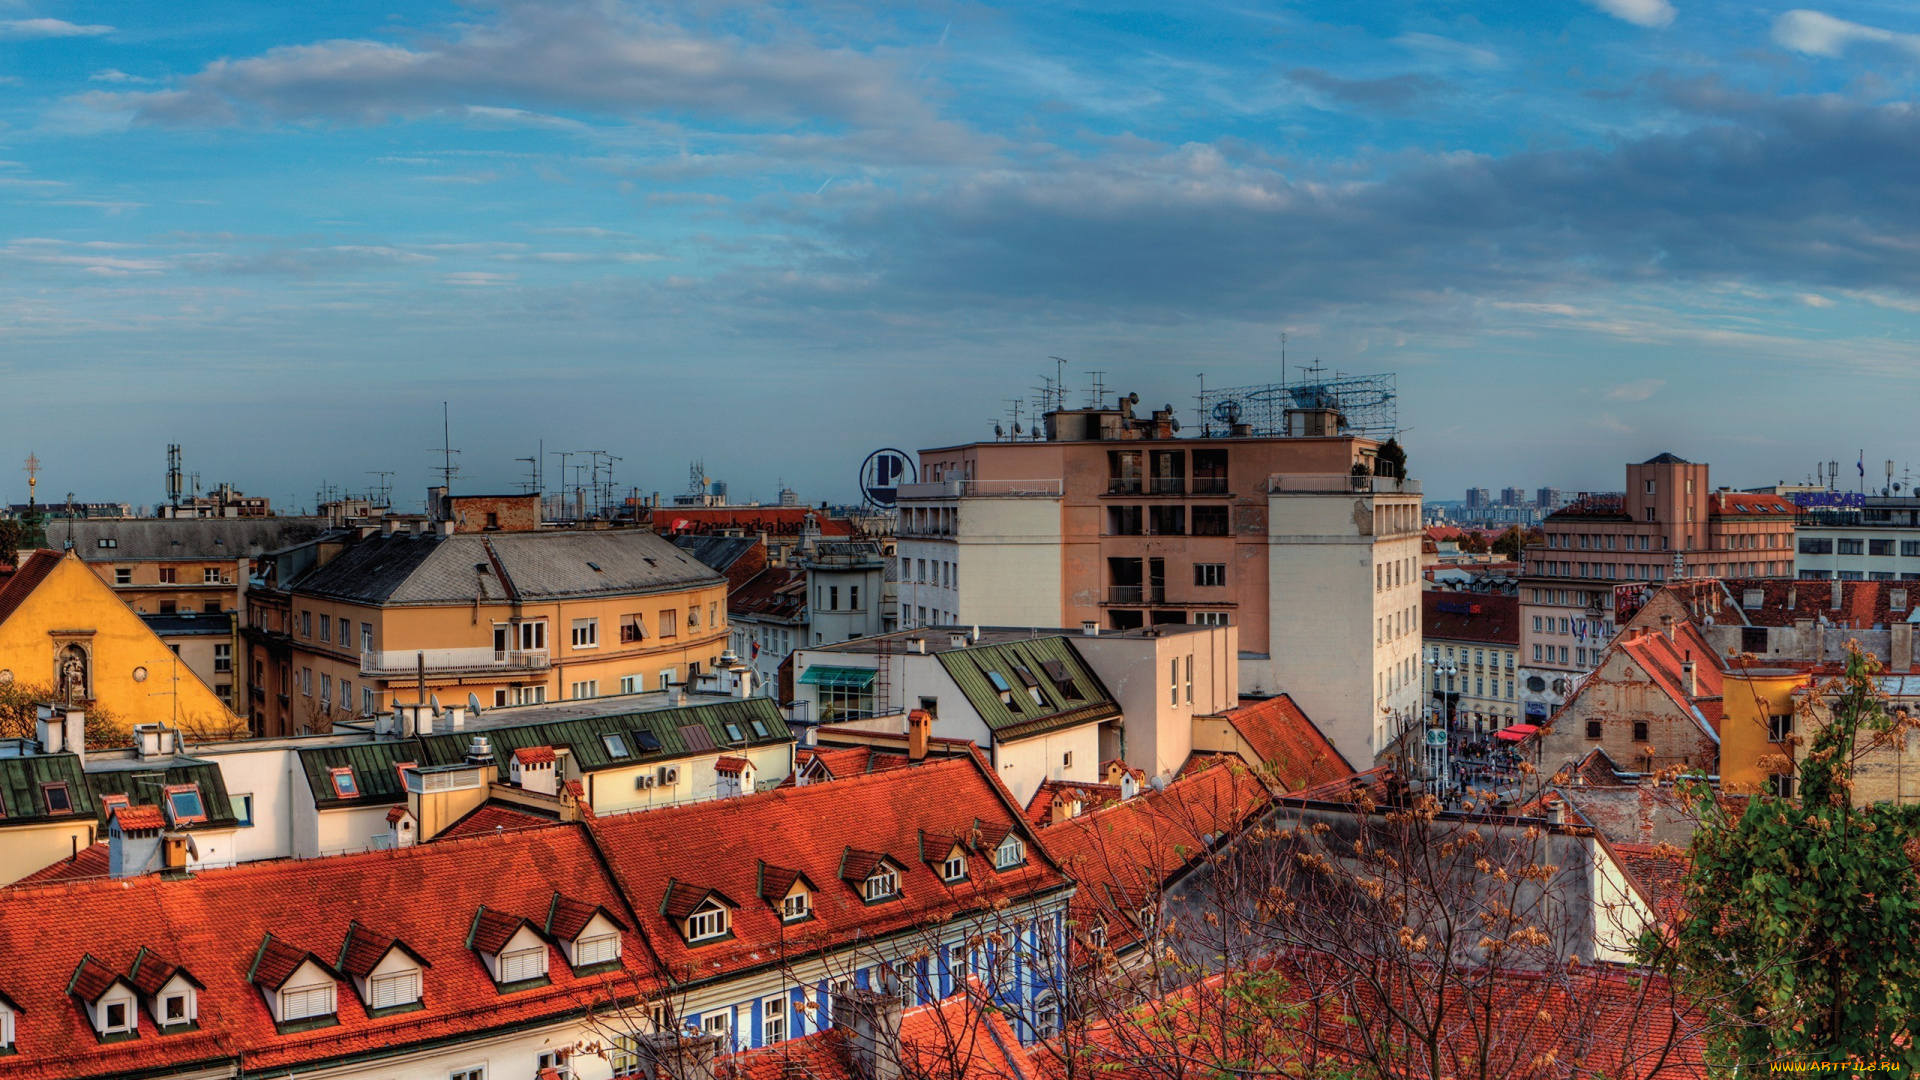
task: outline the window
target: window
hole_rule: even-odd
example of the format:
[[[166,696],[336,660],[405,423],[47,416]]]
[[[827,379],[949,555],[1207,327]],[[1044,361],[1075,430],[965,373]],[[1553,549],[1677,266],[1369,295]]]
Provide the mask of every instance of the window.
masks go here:
[[[575,649],[597,648],[598,642],[598,618],[593,618],[573,620],[571,629],[572,645]]]
[[[1769,783],[1771,792],[1775,797],[1783,799],[1793,799],[1795,777],[1791,774],[1776,774],[1769,777]]]
[[[629,751],[625,743],[623,736],[617,733],[611,733],[602,736],[603,743],[610,758],[624,758],[629,756]]]
[[[420,997],[420,974],[417,970],[373,977],[369,984],[370,1006],[376,1009],[397,1007],[418,1001]]]
[[[701,1030],[703,1034],[712,1034],[724,1037],[729,1034],[731,1008],[703,1016],[701,1020]]]
[[[1062,764],[1063,768],[1072,768],[1072,751],[1065,751],[1062,756]]]
[[[187,997],[184,993],[168,995],[163,1001],[162,1016],[162,1024],[169,1025],[183,1023],[188,1020],[187,1009]]]
[[[304,696],[312,696],[312,668],[303,667],[301,670],[301,680],[302,692]]]
[[[597,697],[597,679],[571,683],[569,697],[575,700]]]
[[[1201,587],[1222,587],[1226,585],[1226,563],[1195,563],[1194,567],[1195,577],[1195,585]]]
[[[116,568],[115,573],[115,581],[116,585],[128,585],[132,584],[132,573],[131,568]]]
[[[329,708],[332,698],[332,681],[330,675],[323,673],[320,677],[321,690],[320,695],[320,702],[323,710]]]
[[[964,857],[955,855],[946,859],[942,865],[942,880],[952,882],[963,880],[966,876],[966,861]]]
[[[899,881],[897,873],[891,866],[882,866],[863,881],[863,896],[869,903],[894,897],[898,893]]]
[[[1169,705],[1179,705],[1179,658],[1173,658],[1170,662],[1171,667],[1170,672]]]
[[[335,1011],[334,995],[335,987],[330,984],[318,986],[280,991],[281,1004],[280,1021],[285,1022],[332,1015]]]
[[[102,812],[110,820],[114,810],[127,808],[131,805],[129,796],[122,794],[108,794],[100,796],[100,804]]]
[[[546,974],[547,953],[545,947],[535,947],[501,954],[499,958],[500,983],[507,984],[538,978]]]
[[[1869,539],[1868,544],[1868,554],[1874,556],[1892,556],[1894,552],[1894,542],[1890,539]]]
[[[1149,509],[1149,525],[1150,533],[1156,535],[1182,535],[1186,534],[1185,506],[1154,506]]]
[[[214,645],[214,672],[219,673],[231,672],[233,668],[232,644],[228,642],[221,642]]]
[[[1645,721],[1635,721],[1633,725],[1633,740],[1636,742],[1648,742],[1648,723]]]
[[[803,890],[799,890],[789,894],[783,899],[781,915],[783,921],[795,921],[806,918],[811,912],[810,899],[810,894]]]
[[[1602,721],[1590,719],[1586,723],[1586,738],[1599,740],[1602,736]]]
[[[361,691],[362,699],[362,714],[371,715],[378,712],[376,692],[370,687],[363,686]],[[506,705],[506,692],[503,688],[495,691],[495,705]]]
[[[301,636],[311,638],[312,636],[312,612],[303,610],[299,614],[299,623]]]
[[[327,615],[321,615],[318,620],[319,624],[319,641],[327,643],[331,643],[331,631],[332,621]]]
[[[697,942],[723,936],[727,933],[728,925],[727,910],[723,907],[711,906],[688,917],[687,924],[687,938],[689,942]]]
[[[545,620],[536,620],[520,623],[518,629],[519,647],[521,651],[544,651],[546,647]]]
[[[657,623],[660,637],[672,637],[677,636],[677,623],[678,615],[676,610],[668,609],[659,611]]]
[[[1016,835],[1009,835],[997,848],[995,854],[995,864],[997,869],[1004,870],[1020,866],[1025,860],[1024,841]]]
[[[1218,626],[1224,626],[1229,625],[1229,615],[1225,612],[1199,611],[1194,613],[1194,621],[1195,625]]]
[[[948,953],[948,969],[954,992],[958,992],[964,985],[968,976],[968,950],[964,944],[950,946]]]
[[[129,1011],[127,1001],[107,1003],[105,1007],[102,1030],[106,1032],[116,1032],[129,1030]]]
[[[1837,540],[1837,553],[1841,555],[1860,555],[1864,553],[1864,542],[1860,539],[1844,539]]]
[[[343,798],[356,798],[360,793],[357,786],[357,782],[351,767],[336,767],[329,770],[332,785],[338,797]]]
[[[761,1004],[762,1018],[762,1043],[769,1044],[784,1041],[787,1037],[787,1003],[785,998],[777,996],[765,999]]]
[[[474,1066],[453,1070],[449,1075],[449,1080],[486,1080],[486,1070],[484,1066]]]
[[[581,939],[574,944],[575,965],[581,967],[610,962],[618,959],[621,953],[621,942],[618,934],[605,934]]]
[[[370,623],[362,622],[360,626],[360,638],[362,651],[367,652],[373,651],[373,629]]]
[[[49,814],[64,814],[73,813],[73,808],[68,785],[65,781],[41,784],[43,799]]]
[[[1225,506],[1194,506],[1191,513],[1191,534],[1198,536],[1229,536],[1229,508]]]
[[[177,583],[177,573],[176,568],[170,567],[163,567],[159,569],[159,579],[162,584],[173,584]]]
[[[97,540],[97,547],[102,549],[111,548],[117,548],[117,539],[111,538],[101,538]]]
[[[1777,743],[1785,741],[1792,735],[1794,726],[1792,713],[1770,715],[1768,722],[1768,741]]]
[[[1144,534],[1143,512],[1140,506],[1110,506],[1108,510],[1108,535],[1125,536],[1140,535]]]

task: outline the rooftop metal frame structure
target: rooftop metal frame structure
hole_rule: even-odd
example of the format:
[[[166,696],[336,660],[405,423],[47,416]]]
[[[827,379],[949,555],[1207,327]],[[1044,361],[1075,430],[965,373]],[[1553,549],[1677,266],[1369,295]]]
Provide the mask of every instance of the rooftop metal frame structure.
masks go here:
[[[1336,373],[1330,379],[1311,367],[1306,377],[1290,382],[1204,390],[1199,397],[1204,424],[1228,427],[1236,423],[1250,425],[1254,436],[1285,435],[1285,413],[1297,409],[1333,409],[1341,415],[1341,433],[1380,441],[1397,434],[1397,391],[1395,374],[1347,375]]]

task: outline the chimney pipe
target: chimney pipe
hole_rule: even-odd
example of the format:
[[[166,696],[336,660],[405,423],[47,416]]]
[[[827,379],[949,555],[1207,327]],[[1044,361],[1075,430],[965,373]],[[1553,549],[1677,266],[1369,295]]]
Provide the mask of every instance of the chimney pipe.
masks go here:
[[[669,1031],[643,1034],[638,1037],[638,1049],[642,1067],[640,1075],[651,1077],[663,1074],[678,1080],[715,1080],[715,1062],[721,1038],[718,1034],[681,1034]]]
[[[902,1011],[901,997],[858,988],[850,988],[833,994],[831,1013],[833,1026],[844,1032],[848,1052],[856,1074],[864,1080],[900,1080],[902,1074],[899,1039]]]
[[[1099,636],[1100,630],[1100,624],[1096,621],[1082,621],[1082,630],[1083,636],[1091,637],[1095,637]]]
[[[1691,659],[1691,653],[1689,649],[1685,654],[1682,665],[1682,676],[1685,689],[1689,698],[1697,697],[1699,692],[1698,687],[1696,663]]]
[[[381,528],[381,535],[384,537],[390,537],[394,535],[398,525],[398,519],[389,515],[383,517]]]
[[[927,757],[931,723],[931,718],[925,710],[915,709],[908,713],[908,757],[911,762],[923,761]]]
[[[1673,615],[1667,614],[1663,614],[1660,618],[1662,632],[1670,641],[1674,640],[1675,635]]]

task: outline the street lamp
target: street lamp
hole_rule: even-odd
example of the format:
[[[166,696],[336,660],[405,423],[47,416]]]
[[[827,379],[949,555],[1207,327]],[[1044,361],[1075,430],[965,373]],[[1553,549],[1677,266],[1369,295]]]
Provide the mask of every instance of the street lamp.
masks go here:
[[[1451,660],[1443,662],[1434,654],[1425,661],[1431,670],[1430,699],[1439,699],[1437,714],[1431,703],[1428,707],[1429,722],[1425,731],[1425,758],[1427,775],[1437,781],[1443,789],[1451,786],[1451,737],[1454,709],[1460,692],[1454,689],[1454,679],[1459,673],[1459,667]]]

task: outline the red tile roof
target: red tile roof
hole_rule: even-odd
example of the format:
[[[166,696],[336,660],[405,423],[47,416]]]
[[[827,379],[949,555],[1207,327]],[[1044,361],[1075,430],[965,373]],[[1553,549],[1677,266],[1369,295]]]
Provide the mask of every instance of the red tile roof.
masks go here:
[[[1392,964],[1388,973],[1370,973],[1347,957],[1303,951],[1277,958],[1266,969],[1280,978],[1249,984],[1246,970],[1217,974],[1138,1008],[1106,1015],[1032,1052],[1049,1080],[1094,1076],[1119,1080],[1143,1080],[1164,1075],[1164,1062],[1174,1054],[1190,1072],[1247,1076],[1345,1074],[1349,1065],[1370,1076],[1382,1065],[1390,1075],[1404,1068],[1403,1048],[1419,1040],[1414,1027],[1444,1014],[1435,1076],[1601,1076],[1629,1080],[1704,1080],[1707,1025],[1665,979],[1598,967],[1540,974],[1510,967],[1493,973]]]
[[[1751,516],[1764,517],[1781,522],[1791,528],[1798,509],[1791,501],[1776,495],[1739,492],[1715,492],[1709,495],[1709,514],[1714,517]]]
[[[170,881],[157,876],[0,889],[0,955],[11,957],[0,990],[26,1010],[18,1029],[17,1053],[0,1070],[11,1080],[73,1080],[237,1057],[245,1072],[267,1072],[382,1049],[396,1042],[472,1037],[481,1029],[575,1014],[585,1000],[636,990],[635,972],[647,972],[646,943],[626,934],[626,970],[577,978],[557,955],[550,966],[551,985],[502,996],[466,946],[472,913],[481,908],[546,917],[556,887],[578,901],[624,910],[582,828],[570,826],[323,859],[261,862]],[[355,918],[380,935],[399,939],[435,966],[427,973],[424,1011],[370,1019],[354,994],[341,993],[337,1026],[280,1036],[248,975],[268,934],[277,943],[271,973],[293,956],[317,955],[323,965],[334,961]],[[80,957],[90,953],[107,971],[127,972],[141,947],[150,947],[201,978],[198,1031],[101,1045],[65,994]],[[427,888],[432,902],[413,903]]]
[[[1222,714],[1261,759],[1261,763],[1286,790],[1292,791],[1332,781],[1353,774],[1353,768],[1288,695],[1282,694],[1262,701],[1246,704]]]
[[[61,860],[24,877],[11,884],[8,888],[18,888],[64,881],[73,881],[106,877],[110,872],[109,845],[105,840],[78,851],[76,855]]]
[[[903,1011],[898,1038],[903,1077],[938,1077],[942,1080],[1036,1080],[1042,1073],[1028,1049],[1021,1045],[1002,1011],[983,1005],[977,981],[971,992]],[[797,1075],[812,1080],[865,1080],[866,1074],[854,1066],[844,1028],[832,1029],[721,1059],[722,1074],[733,1080],[789,1080]]]
[[[732,756],[721,756],[715,760],[716,771],[737,774],[746,770],[751,764],[747,758]]]
[[[1234,833],[1271,804],[1268,789],[1237,758],[1223,758],[1198,773],[1172,782],[1162,791],[1152,791],[1053,826],[1042,833],[1048,850],[1081,886],[1071,902],[1071,917],[1084,928],[1104,920],[1109,948],[1119,948],[1137,940],[1136,909],[1208,851],[1208,840]]]
[[[481,805],[434,838],[436,842],[453,838],[553,827],[561,823],[555,820],[499,803],[490,802]]]
[[[514,751],[514,757],[523,766],[529,765],[552,764],[558,760],[553,748],[549,746],[532,746],[519,748]]]
[[[1609,845],[1629,881],[1647,902],[1660,922],[1671,925],[1684,910],[1684,880],[1692,865],[1686,852],[1672,844],[1649,844],[1614,842]]]
[[[728,599],[728,614],[735,616],[770,616],[779,618],[796,619],[803,617],[806,605],[806,575],[802,570],[780,567],[768,567],[731,592]]]
[[[110,819],[118,822],[123,832],[146,832],[159,831],[165,828],[166,822],[162,811],[157,804],[142,804],[115,808]]]
[[[858,535],[853,522],[847,519],[829,517],[822,511],[807,507],[666,507],[652,508],[651,521],[658,532],[667,535],[682,533],[703,534],[721,531],[737,530],[749,534],[766,533],[771,536],[797,536],[801,534],[806,517],[813,514],[822,537],[844,537]]]
[[[90,955],[84,955],[69,979],[67,992],[83,1002],[93,1003],[120,982],[127,981],[118,973],[110,969]]]
[[[425,967],[432,967],[429,963],[402,942],[375,933],[353,921],[343,938],[342,945],[333,965],[336,971],[365,979],[390,951],[397,948]]]
[[[1041,782],[1025,809],[1026,820],[1035,827],[1044,827],[1052,823],[1052,805],[1056,797],[1069,801],[1081,802],[1081,813],[1088,812],[1121,800],[1121,788],[1111,785],[1048,780]]]
[[[1723,675],[1712,647],[1690,621],[1674,623],[1672,639],[1660,631],[1632,632],[1616,641],[1616,647],[1628,654],[1679,709],[1691,717],[1697,707],[1701,716],[1696,722],[1703,723],[1710,734],[1717,736],[1721,714]],[[1682,666],[1689,659],[1694,663],[1695,689],[1689,692]],[[1590,678],[1581,691],[1595,681]]]
[[[565,897],[556,891],[553,896],[544,927],[546,933],[561,940],[572,941],[586,928],[596,915],[603,915],[618,928],[624,931],[629,929],[619,917],[603,906],[584,902]]]
[[[1463,641],[1514,648],[1518,647],[1520,635],[1519,596],[1509,594],[1462,592],[1446,590],[1429,590],[1422,593],[1422,637],[1430,640]]]
[[[977,828],[984,844],[1013,827],[1026,831],[1015,806],[979,758],[972,754],[878,774],[773,791],[753,798],[719,800],[648,812],[597,818],[589,824],[616,878],[630,897],[645,934],[668,969],[712,977],[760,965],[803,942],[811,949],[926,926],[932,920],[1068,885],[1064,876],[1033,843],[1025,865],[1001,872],[981,857],[967,881],[949,885],[917,858],[920,831],[970,836]],[[740,903],[731,920],[732,938],[690,947],[660,908],[670,886],[689,881]],[[762,862],[800,873],[816,885],[812,921],[800,926],[782,925],[776,899],[762,899]],[[900,899],[869,905],[843,875],[843,867],[882,855],[900,866]]]
[[[24,556],[19,562],[16,570],[0,583],[0,622],[4,622],[51,573],[62,557],[60,553],[49,549],[38,549]]]
[[[1815,581],[1779,579],[1726,579],[1722,611],[1714,616],[1722,624],[1742,620],[1752,626],[1789,627],[1799,620],[1817,620],[1824,616],[1832,626],[1856,629],[1869,629],[1907,620],[1920,602],[1920,583],[1872,581]],[[1895,590],[1906,593],[1905,602],[1897,611],[1890,606]],[[1833,605],[1834,589],[1842,589],[1840,606]],[[1751,593],[1758,593],[1758,605],[1748,606]],[[1730,601],[1739,615],[1723,608]]]

